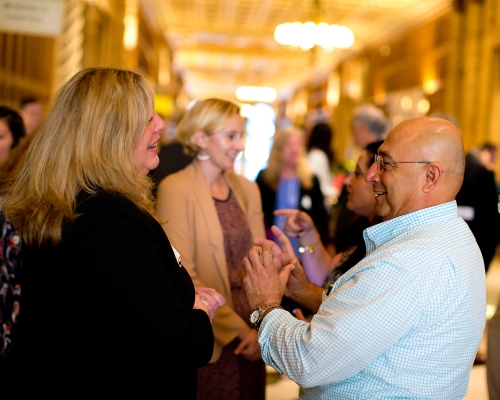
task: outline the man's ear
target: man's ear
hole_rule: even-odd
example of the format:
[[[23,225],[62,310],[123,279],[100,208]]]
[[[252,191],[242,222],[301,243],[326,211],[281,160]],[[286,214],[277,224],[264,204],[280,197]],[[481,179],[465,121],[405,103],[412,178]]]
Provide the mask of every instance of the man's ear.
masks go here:
[[[208,138],[205,132],[201,130],[194,133],[193,138],[193,143],[202,149],[206,149],[207,145],[207,140]]]
[[[441,167],[438,163],[431,163],[426,166],[426,176],[425,183],[423,187],[423,192],[427,193],[433,190],[439,183],[442,177],[443,171]]]

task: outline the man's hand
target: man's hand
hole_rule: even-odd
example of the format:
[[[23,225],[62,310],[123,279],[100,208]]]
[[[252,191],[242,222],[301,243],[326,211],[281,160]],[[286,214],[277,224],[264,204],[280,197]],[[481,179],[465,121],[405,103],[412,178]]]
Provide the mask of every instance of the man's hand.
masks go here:
[[[286,285],[284,294],[288,297],[293,298],[307,290],[309,283],[302,266],[295,255],[293,247],[287,236],[277,226],[273,226],[271,229],[276,237],[282,245],[282,251],[276,243],[275,246],[280,250],[279,259],[286,262],[286,264],[294,264],[295,267],[292,270]]]
[[[281,271],[284,266],[288,264],[297,264],[298,260],[295,254],[293,247],[288,239],[278,227],[274,226],[270,228],[276,236],[281,234],[281,239],[277,237],[282,245],[282,249],[273,241],[268,239],[258,238],[253,239],[254,244],[261,247],[265,246],[269,247],[272,253],[275,266],[277,268],[278,272]]]
[[[250,249],[247,256],[243,258],[244,275],[242,281],[249,305],[252,309],[258,306],[272,302],[280,303],[291,271],[296,266],[293,264],[282,265],[282,260],[278,260],[277,265],[280,264],[278,268],[275,264],[273,251],[268,245],[262,245],[262,254],[259,254],[258,249],[254,247]]]

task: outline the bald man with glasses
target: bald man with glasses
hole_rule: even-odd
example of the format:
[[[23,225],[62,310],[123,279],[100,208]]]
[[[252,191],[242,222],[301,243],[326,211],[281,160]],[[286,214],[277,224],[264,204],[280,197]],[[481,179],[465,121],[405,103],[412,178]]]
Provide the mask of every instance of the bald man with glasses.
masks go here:
[[[363,231],[367,249],[367,256],[326,290],[315,286],[308,282],[287,238],[277,227],[272,227],[283,248],[265,239],[255,239],[254,244],[263,248],[260,252],[255,246],[243,260],[245,274],[242,281],[252,312],[250,319],[258,333],[264,361],[299,384],[301,400],[398,398],[413,399],[461,399],[466,395],[472,366],[485,327],[486,299],[484,265],[480,250],[468,226],[458,214],[455,197],[462,184],[465,162],[464,151],[460,132],[452,123],[441,118],[422,117],[402,121],[390,131],[364,180],[372,184],[378,213],[384,221]],[[284,294],[316,313],[310,322],[299,320],[279,306]]]

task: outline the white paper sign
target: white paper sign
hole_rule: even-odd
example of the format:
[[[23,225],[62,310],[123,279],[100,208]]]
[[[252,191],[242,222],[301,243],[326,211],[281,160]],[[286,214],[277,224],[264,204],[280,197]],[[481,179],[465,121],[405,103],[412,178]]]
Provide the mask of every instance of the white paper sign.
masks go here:
[[[51,36],[57,36],[61,34],[62,26],[63,6],[64,0],[0,0],[0,31],[4,31],[30,35]]]

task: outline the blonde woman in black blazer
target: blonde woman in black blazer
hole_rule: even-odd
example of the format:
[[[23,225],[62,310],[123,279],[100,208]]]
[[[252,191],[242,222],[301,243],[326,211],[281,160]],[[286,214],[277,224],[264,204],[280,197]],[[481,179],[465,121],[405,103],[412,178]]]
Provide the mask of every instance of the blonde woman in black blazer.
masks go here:
[[[175,252],[155,216],[151,191],[152,182],[147,174],[158,165],[156,146],[164,123],[154,110],[154,88],[148,80],[135,72],[109,68],[88,68],[76,73],[61,89],[40,128],[36,131],[4,204],[5,213],[22,236],[23,286],[22,384],[18,388],[54,398],[109,396],[115,397],[146,396],[168,397],[172,387],[181,387],[183,399],[196,399],[197,369],[211,360],[213,345],[212,318],[225,299],[213,289],[196,289],[187,272],[178,262]]]

